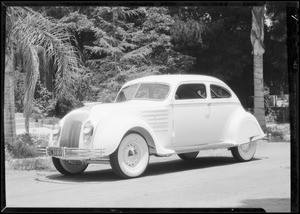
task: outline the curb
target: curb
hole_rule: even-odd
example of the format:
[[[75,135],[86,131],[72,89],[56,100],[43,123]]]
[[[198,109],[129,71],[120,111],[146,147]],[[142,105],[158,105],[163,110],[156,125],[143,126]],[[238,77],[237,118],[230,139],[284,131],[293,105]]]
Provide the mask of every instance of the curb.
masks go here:
[[[15,159],[13,159],[5,161],[5,169],[10,170],[8,169],[19,170],[47,170],[54,169],[54,168],[51,157],[37,157],[33,158]]]

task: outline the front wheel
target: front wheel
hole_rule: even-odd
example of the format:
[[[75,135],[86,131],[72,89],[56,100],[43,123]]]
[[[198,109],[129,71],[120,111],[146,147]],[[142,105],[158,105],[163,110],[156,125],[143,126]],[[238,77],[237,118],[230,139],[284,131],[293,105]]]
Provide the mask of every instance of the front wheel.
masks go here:
[[[193,152],[187,153],[178,154],[179,157],[183,160],[192,160],[196,158],[199,152],[198,150],[197,152]]]
[[[249,161],[253,158],[256,151],[257,144],[256,141],[254,141],[252,142],[240,145],[231,149],[231,152],[233,156],[236,161],[241,162]]]
[[[66,160],[53,157],[52,156],[52,161],[55,167],[61,174],[68,175],[72,175],[81,174],[87,167],[89,165],[79,160]]]
[[[110,155],[110,163],[113,170],[117,175],[126,178],[132,178],[137,177],[143,174],[148,166],[149,160],[149,151],[147,143],[144,138],[140,135],[135,133],[131,133],[123,138],[118,148],[114,153]]]

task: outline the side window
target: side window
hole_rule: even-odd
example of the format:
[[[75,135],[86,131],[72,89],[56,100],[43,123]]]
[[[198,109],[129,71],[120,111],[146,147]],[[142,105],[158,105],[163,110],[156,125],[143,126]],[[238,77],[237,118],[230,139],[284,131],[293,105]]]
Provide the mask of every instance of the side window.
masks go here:
[[[169,90],[169,86],[161,84],[147,83],[142,83],[135,96],[135,98],[140,98],[153,99],[160,100],[165,99],[168,94]]]
[[[223,87],[222,86],[214,85],[210,85],[211,97],[211,98],[215,99],[216,98],[230,98],[231,96],[230,92]]]
[[[204,84],[183,84],[179,86],[176,92],[175,97],[176,100],[183,99],[204,99],[207,97],[206,88]]]

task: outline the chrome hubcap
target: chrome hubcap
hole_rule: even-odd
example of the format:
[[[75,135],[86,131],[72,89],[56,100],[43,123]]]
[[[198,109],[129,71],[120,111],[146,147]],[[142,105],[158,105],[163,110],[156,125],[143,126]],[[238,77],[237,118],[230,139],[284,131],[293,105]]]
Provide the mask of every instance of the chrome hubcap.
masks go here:
[[[124,149],[123,155],[125,164],[130,167],[134,167],[139,163],[140,159],[140,153],[139,149],[135,144],[131,143],[132,144],[128,144]]]

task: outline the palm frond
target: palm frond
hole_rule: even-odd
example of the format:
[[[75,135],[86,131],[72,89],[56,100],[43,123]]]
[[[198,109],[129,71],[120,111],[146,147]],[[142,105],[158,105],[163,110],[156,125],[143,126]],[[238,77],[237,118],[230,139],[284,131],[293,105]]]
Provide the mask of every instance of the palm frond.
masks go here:
[[[75,89],[74,85],[76,84],[78,78],[78,74],[82,72],[82,66],[79,57],[78,51],[71,45],[71,41],[75,39],[74,37],[70,35],[66,28],[62,26],[52,22],[47,18],[38,13],[35,12],[31,13],[24,13],[25,15],[15,17],[12,29],[10,33],[11,39],[18,37],[17,41],[19,46],[26,51],[26,47],[33,46],[41,46],[45,48],[45,54],[48,59],[52,59],[57,68],[55,87],[56,94],[58,98],[64,97],[71,100],[74,99]],[[23,10],[19,8],[13,8],[14,12]]]

